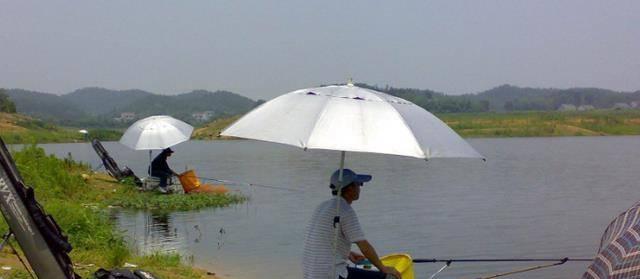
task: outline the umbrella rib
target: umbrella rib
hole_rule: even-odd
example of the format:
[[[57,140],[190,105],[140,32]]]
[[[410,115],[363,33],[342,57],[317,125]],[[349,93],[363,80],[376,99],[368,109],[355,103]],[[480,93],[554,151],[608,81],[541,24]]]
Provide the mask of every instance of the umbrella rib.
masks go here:
[[[313,127],[310,132],[308,137],[304,143],[303,144],[303,148],[306,150],[308,147],[309,141],[313,136],[315,133],[317,126],[320,122],[320,121],[325,114],[327,110],[327,106],[326,103],[329,102],[330,99],[328,97],[325,101],[325,105],[321,107],[323,108],[321,110],[318,114],[316,118],[318,120],[314,123]]]

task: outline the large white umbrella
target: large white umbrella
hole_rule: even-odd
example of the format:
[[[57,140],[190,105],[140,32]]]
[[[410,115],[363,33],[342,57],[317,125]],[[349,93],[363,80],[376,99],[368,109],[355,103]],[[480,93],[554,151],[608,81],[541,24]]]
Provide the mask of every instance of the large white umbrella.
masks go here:
[[[296,90],[273,99],[254,109],[224,130],[220,135],[252,139],[295,146],[305,149],[341,150],[340,173],[341,182],[345,151],[379,153],[406,156],[424,159],[439,158],[484,158],[443,122],[424,109],[406,100],[380,92],[355,86],[350,83],[346,85],[337,85]],[[337,239],[338,227],[336,225],[335,238]]]
[[[189,140],[193,130],[192,126],[182,121],[166,115],[160,115],[158,116],[151,116],[137,121],[128,128],[122,136],[119,142],[128,147],[135,150],[149,150],[149,158],[151,162],[152,150],[164,149],[185,141]]]
[[[252,139],[291,145],[306,149],[320,149],[391,154],[426,159],[442,157],[473,158],[483,158],[472,147],[443,122],[424,109],[406,100],[380,92],[351,85],[343,85],[301,89],[280,96],[265,103],[244,116],[223,131],[221,135]]]

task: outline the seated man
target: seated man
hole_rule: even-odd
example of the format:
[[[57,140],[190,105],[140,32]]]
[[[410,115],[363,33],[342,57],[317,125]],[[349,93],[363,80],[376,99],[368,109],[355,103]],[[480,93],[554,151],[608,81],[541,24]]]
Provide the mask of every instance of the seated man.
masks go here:
[[[344,169],[342,183],[339,183],[339,170],[335,171],[331,177],[331,183],[332,195],[337,196],[339,185],[343,184],[340,197],[334,197],[320,204],[315,210],[306,231],[303,258],[303,271],[305,279],[326,279],[330,276],[334,262],[333,248],[334,234],[334,218],[336,214],[336,205],[340,201],[340,225],[337,241],[335,268],[337,276],[335,279],[348,279],[367,278],[374,279],[397,278],[402,278],[395,268],[383,265],[374,248],[366,239],[362,230],[355,212],[350,204],[359,198],[360,189],[364,182],[369,182],[373,178],[369,175],[357,174],[349,169]],[[381,271],[366,270],[347,267],[347,259],[356,262],[366,258]],[[351,251],[351,243],[356,244],[364,255]]]
[[[167,181],[170,176],[175,175],[179,175],[171,169],[167,162],[167,158],[174,152],[169,148],[165,148],[152,162],[150,168],[150,175],[154,177],[158,177],[160,179],[159,190],[163,193],[167,193]]]

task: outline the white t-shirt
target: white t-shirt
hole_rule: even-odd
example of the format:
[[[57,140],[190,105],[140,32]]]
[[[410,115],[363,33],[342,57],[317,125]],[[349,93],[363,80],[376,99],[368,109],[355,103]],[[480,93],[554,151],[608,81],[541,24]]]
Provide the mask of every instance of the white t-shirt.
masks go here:
[[[331,266],[333,262],[333,241],[334,237],[333,220],[336,215],[336,206],[338,199],[340,202],[340,226],[341,230],[338,234],[338,239],[336,253],[336,274],[345,278],[347,277],[347,262],[350,251],[351,244],[358,241],[365,240],[364,234],[361,228],[356,214],[352,207],[342,198],[335,197],[320,204],[315,210],[306,230],[303,257],[303,269],[304,279],[328,279],[332,270]]]

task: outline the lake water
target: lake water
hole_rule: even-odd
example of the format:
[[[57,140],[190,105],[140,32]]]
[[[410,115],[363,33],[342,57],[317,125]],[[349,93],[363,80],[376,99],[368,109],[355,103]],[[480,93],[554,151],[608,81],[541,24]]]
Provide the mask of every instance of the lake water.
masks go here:
[[[588,258],[594,256],[602,233],[613,217],[640,199],[640,137],[567,137],[549,138],[469,139],[470,144],[487,157],[488,161],[440,159],[428,161],[393,156],[347,153],[346,166],[355,170],[372,174],[374,179],[362,189],[361,198],[353,204],[369,240],[381,254],[406,251],[416,258],[482,258],[537,257],[552,258],[573,257]],[[132,247],[139,252],[178,251],[197,265],[229,278],[301,278],[300,262],[304,228],[315,206],[329,197],[328,178],[339,162],[339,152],[305,151],[281,145],[249,141],[222,141],[212,142],[192,141],[175,146],[175,152],[168,162],[177,171],[192,167],[201,176],[298,189],[293,191],[243,186],[229,187],[251,197],[249,202],[227,208],[156,215],[144,212],[118,212],[117,223]],[[473,278],[533,265],[537,263],[454,264],[437,278]],[[149,160],[147,152],[130,150],[116,143],[103,144],[121,166],[128,165],[138,174],[143,174]],[[53,144],[42,146],[49,152],[62,157],[70,152],[75,159],[99,166],[98,157],[88,144]],[[530,272],[513,278],[579,278],[588,264],[570,262],[561,266]],[[416,278],[429,278],[442,264],[416,264]]]

